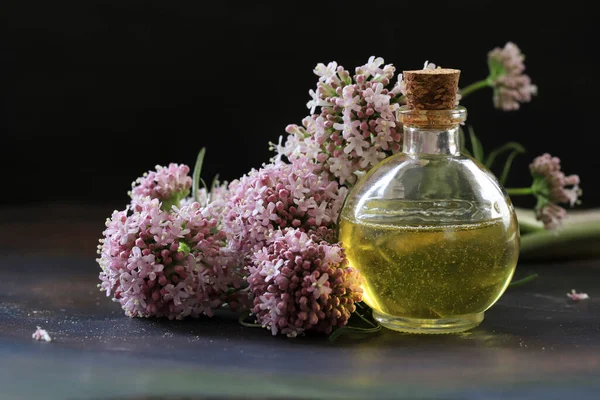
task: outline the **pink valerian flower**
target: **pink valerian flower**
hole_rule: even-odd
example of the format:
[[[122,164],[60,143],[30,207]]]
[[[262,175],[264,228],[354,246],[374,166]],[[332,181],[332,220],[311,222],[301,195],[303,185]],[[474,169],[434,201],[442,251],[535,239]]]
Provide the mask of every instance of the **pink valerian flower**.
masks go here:
[[[46,330],[45,330],[40,327],[38,325],[36,331],[32,334],[32,338],[39,341],[43,340],[47,342],[51,342],[53,340],[52,339]]]
[[[561,171],[560,160],[558,157],[552,157],[550,154],[546,153],[536,157],[530,165],[530,170],[534,179],[538,179],[542,188],[537,190],[542,192],[552,203],[567,203],[573,206],[577,201],[580,194],[579,184],[580,180],[578,175],[571,175],[567,176]],[[571,186],[570,190],[566,186]]]
[[[567,215],[567,211],[563,208],[555,204],[548,203],[536,209],[536,218],[544,224],[544,228],[548,230],[554,230],[562,226],[563,221]]]
[[[537,198],[538,202],[535,208],[537,219],[543,221],[544,225],[546,229],[554,229],[560,225],[562,221],[566,216],[566,211],[556,203],[567,203],[572,207],[576,204],[581,193],[579,186],[580,180],[578,175],[572,175],[566,176],[561,170],[560,159],[547,153],[535,158],[529,167],[534,181],[532,185],[533,193]]]
[[[179,202],[188,195],[192,184],[192,178],[188,176],[190,170],[187,165],[171,163],[168,167],[156,166],[156,171],[149,171],[132,183],[132,189],[130,193],[132,200],[138,200],[147,196],[153,199],[157,199],[161,201],[165,210],[170,210],[172,205],[179,205]]]
[[[263,248],[272,233],[279,228],[294,227],[306,232],[311,231],[325,232],[334,226],[347,192],[346,188],[341,187],[334,181],[330,181],[327,175],[316,173],[313,164],[297,160],[293,165],[281,162],[265,165],[259,170],[252,170],[246,175],[230,184],[228,201],[223,214],[222,224],[233,249],[244,255],[254,248]]]
[[[229,196],[228,182],[226,181],[222,182],[215,180],[209,189],[203,187],[198,189],[198,199],[197,201],[200,205],[203,214],[206,218],[213,219],[211,218],[217,219],[219,228],[221,225],[221,221],[222,215],[227,203]],[[188,197],[180,201],[181,207],[186,206],[191,204],[195,201],[193,197]]]
[[[356,172],[365,172],[384,158],[399,151],[401,147],[401,129],[395,115],[401,100],[400,90],[390,90],[390,80],[394,77],[395,69],[392,64],[384,65],[384,59],[372,56],[365,65],[356,68],[356,73],[352,79],[349,72],[333,61],[327,65],[318,64],[313,72],[320,77],[316,91],[309,91],[313,98],[307,106],[312,114],[302,120],[302,126],[290,125],[285,129],[288,135],[284,145],[274,145],[279,160],[284,155],[292,164],[299,160],[306,160],[315,165],[315,172],[327,175],[329,180],[336,180],[341,184],[353,184],[357,178]],[[320,112],[314,113],[319,106]]]
[[[358,271],[349,266],[343,248],[336,244],[330,244],[297,229],[290,228],[275,232],[269,245],[255,252],[252,257],[252,262],[248,267],[249,275],[247,279],[250,291],[254,296],[254,306],[252,310],[260,324],[271,331],[273,335],[280,333],[293,337],[306,331],[329,333],[334,329],[344,326],[355,309],[355,303],[362,300],[361,276]]]
[[[97,260],[102,270],[100,274],[100,290],[113,297],[113,301],[119,302],[126,314],[131,317],[167,317],[171,319],[180,319],[188,316],[197,317],[202,314],[211,315],[214,309],[229,301],[236,302],[229,292],[240,287],[243,282],[238,276],[229,256],[224,250],[225,233],[216,229],[216,220],[204,218],[199,204],[195,203],[181,208],[173,207],[172,212],[162,211],[160,200],[144,197],[133,201],[125,211],[115,211],[106,224],[106,229],[98,251],[100,256]]]
[[[579,301],[589,299],[589,295],[586,293],[577,293],[574,288],[573,290],[572,288],[571,293],[567,293],[567,297],[574,301]]]
[[[529,102],[533,95],[537,95],[537,87],[531,83],[530,77],[523,73],[525,69],[524,60],[524,56],[516,45],[511,42],[507,42],[504,48],[496,48],[488,53],[488,62],[490,70],[490,75],[489,79],[494,89],[494,104],[496,108],[506,111],[515,110],[519,109],[520,103]]]

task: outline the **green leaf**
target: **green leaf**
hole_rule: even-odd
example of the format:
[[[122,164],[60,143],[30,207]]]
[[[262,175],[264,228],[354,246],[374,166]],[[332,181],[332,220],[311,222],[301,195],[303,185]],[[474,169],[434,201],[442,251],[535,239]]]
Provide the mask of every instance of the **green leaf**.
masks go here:
[[[192,184],[193,198],[195,202],[199,201],[198,194],[199,185],[200,181],[200,176],[203,162],[206,150],[206,148],[202,148],[198,154],[196,162],[193,173],[193,180]]]
[[[475,134],[474,131],[471,126],[468,126],[469,135],[472,149],[473,157],[478,161],[483,163],[484,159],[484,153],[482,145],[480,141]]]
[[[204,189],[208,190],[208,188],[206,182],[201,178],[200,177],[200,182],[202,185]]]
[[[211,183],[210,193],[212,193],[219,182],[218,177],[219,179],[219,174],[217,173],[213,178],[212,182]]]
[[[179,252],[183,253],[187,256],[190,252],[191,250],[189,246],[185,242],[181,241],[177,250]]]
[[[516,142],[507,142],[507,143],[495,149],[489,154],[484,163],[487,168],[490,170],[496,158],[502,154],[510,150],[515,151],[519,153],[525,153],[526,151],[524,147],[520,144]]]
[[[350,337],[362,337],[366,335],[378,332],[381,330],[381,326],[378,321],[374,320],[372,316],[372,311],[370,307],[362,302],[356,303],[356,311],[351,316],[346,326],[338,328],[329,335],[328,340],[333,343],[339,336],[346,335]]]
[[[207,204],[211,202],[213,199],[213,193],[215,189],[219,182],[218,180],[219,176],[219,174],[216,174],[213,178],[210,189],[208,192]]]
[[[459,142],[460,152],[469,156],[472,156],[471,152],[466,148],[466,140],[463,128],[459,125]]]
[[[506,161],[499,181],[503,186],[505,183],[513,161],[516,156],[523,152],[521,152],[517,150],[513,150],[508,156]]]

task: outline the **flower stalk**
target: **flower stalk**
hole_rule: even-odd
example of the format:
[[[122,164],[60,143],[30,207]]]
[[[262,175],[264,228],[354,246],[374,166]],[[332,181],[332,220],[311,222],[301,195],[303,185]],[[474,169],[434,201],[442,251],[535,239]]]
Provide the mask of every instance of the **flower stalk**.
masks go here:
[[[526,277],[516,281],[511,282],[508,286],[512,288],[516,287],[521,286],[536,279],[538,276],[538,274],[531,274]]]
[[[474,92],[483,88],[490,87],[494,84],[493,83],[491,79],[491,77],[489,77],[485,79],[480,81],[475,82],[460,90],[459,92],[462,98],[463,99],[468,95]]]
[[[527,187],[525,188],[506,188],[506,190],[508,194],[513,196],[526,195],[532,195],[534,192],[532,187]]]

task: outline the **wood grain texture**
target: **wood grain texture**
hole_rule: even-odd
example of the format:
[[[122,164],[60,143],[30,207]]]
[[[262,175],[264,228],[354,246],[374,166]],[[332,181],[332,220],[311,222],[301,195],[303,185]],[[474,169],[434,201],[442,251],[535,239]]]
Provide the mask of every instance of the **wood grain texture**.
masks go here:
[[[594,398],[600,388],[600,292],[596,283],[600,274],[600,260],[544,263],[518,265],[516,279],[536,271],[540,277],[524,286],[508,290],[495,306],[488,310],[483,324],[468,333],[450,335],[416,336],[386,331],[362,339],[341,338],[333,344],[319,335],[295,338],[272,337],[267,330],[239,326],[236,315],[226,311],[219,312],[216,317],[187,321],[167,321],[152,319],[131,319],[124,316],[118,305],[98,291],[98,267],[94,260],[97,235],[103,224],[97,219],[107,211],[100,207],[94,211],[84,208],[54,213],[56,220],[50,224],[31,218],[27,221],[15,211],[0,226],[0,238],[13,240],[17,247],[0,247],[0,271],[4,274],[0,296],[0,371],[2,399],[266,399],[299,399],[510,398],[543,399],[570,396],[574,398]],[[57,246],[53,250],[32,252],[28,250],[37,246],[29,240],[12,238],[15,226],[45,229],[53,238],[47,246]],[[47,329],[53,339],[51,343],[33,341],[31,335],[37,326]],[[572,289],[587,292],[592,298],[575,304],[565,296]],[[71,223],[58,223],[69,214]]]

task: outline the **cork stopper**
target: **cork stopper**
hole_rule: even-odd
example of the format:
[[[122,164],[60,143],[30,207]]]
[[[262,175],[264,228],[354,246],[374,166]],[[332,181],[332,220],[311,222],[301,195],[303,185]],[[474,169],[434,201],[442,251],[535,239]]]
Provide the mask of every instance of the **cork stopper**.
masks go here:
[[[403,71],[403,79],[405,83],[407,102],[408,107],[412,109],[425,110],[449,110],[455,108],[460,70],[454,69],[436,68],[438,69],[427,69],[407,71]]]

